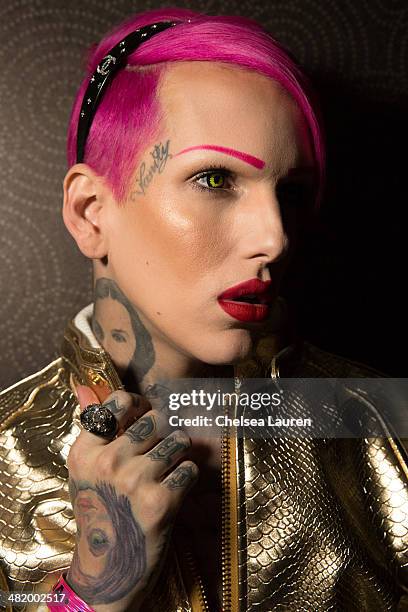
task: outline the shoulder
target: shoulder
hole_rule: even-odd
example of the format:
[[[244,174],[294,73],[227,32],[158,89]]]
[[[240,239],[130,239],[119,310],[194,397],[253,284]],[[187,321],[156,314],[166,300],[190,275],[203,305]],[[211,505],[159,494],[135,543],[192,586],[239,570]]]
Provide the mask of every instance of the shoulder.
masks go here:
[[[72,370],[69,363],[62,357],[57,359],[41,370],[17,383],[0,393],[0,463],[2,475],[2,485],[7,493],[0,500],[0,566],[4,573],[10,590],[18,591],[23,583],[27,592],[47,592],[51,583],[55,582],[55,574],[69,566],[73,548],[75,527],[68,491],[68,473],[65,461],[72,444],[79,433],[79,406],[69,384]]]
[[[278,358],[278,363],[280,367],[280,376],[297,376],[315,378],[323,377],[330,378],[370,378],[387,377],[385,375],[374,368],[356,361],[343,357],[321,349],[307,342],[302,342],[300,345],[291,347]]]

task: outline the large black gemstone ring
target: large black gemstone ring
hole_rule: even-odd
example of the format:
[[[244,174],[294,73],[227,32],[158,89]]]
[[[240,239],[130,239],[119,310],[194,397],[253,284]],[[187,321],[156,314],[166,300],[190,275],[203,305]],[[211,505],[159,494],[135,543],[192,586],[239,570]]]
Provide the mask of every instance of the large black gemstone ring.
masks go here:
[[[113,439],[118,430],[118,422],[116,418],[109,408],[99,404],[90,404],[81,413],[80,418],[82,426],[89,432],[101,437],[109,439]]]

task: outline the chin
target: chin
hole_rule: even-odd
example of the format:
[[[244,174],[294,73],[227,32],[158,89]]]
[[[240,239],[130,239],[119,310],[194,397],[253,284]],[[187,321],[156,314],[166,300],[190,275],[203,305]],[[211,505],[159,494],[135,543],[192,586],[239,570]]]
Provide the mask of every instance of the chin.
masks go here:
[[[253,339],[250,331],[246,329],[227,329],[209,338],[207,342],[201,344],[199,354],[195,354],[200,360],[211,365],[216,365],[235,364],[247,358],[251,352],[253,345]]]

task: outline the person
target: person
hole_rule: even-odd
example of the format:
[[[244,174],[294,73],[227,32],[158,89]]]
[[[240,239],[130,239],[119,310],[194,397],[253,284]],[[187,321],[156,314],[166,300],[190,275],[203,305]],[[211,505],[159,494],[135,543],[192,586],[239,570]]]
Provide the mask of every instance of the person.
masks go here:
[[[91,48],[86,74],[74,102],[68,133],[68,170],[64,182],[64,221],[82,253],[93,261],[95,300],[68,323],[61,356],[44,369],[0,394],[2,430],[1,551],[4,590],[67,596],[70,601],[57,608],[54,600],[46,602],[50,610],[184,610],[395,611],[407,586],[408,503],[407,466],[403,447],[395,437],[318,439],[310,437],[233,436],[227,427],[221,436],[197,437],[189,425],[169,431],[166,416],[166,390],[169,382],[188,379],[229,380],[237,387],[244,378],[356,377],[373,376],[377,373],[305,343],[292,342],[287,312],[278,291],[301,227],[300,218],[321,200],[324,177],[324,151],[321,122],[309,85],[292,59],[258,23],[239,17],[211,16],[174,8],[135,14]],[[369,398],[358,395],[352,401],[369,404]]]

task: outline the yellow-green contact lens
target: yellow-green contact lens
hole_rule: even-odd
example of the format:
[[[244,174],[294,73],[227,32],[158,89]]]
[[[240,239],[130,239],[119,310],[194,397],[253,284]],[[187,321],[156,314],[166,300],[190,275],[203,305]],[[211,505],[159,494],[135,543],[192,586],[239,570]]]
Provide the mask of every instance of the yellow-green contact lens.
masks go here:
[[[223,175],[219,174],[211,174],[208,179],[208,182],[211,187],[223,187],[225,178]]]

